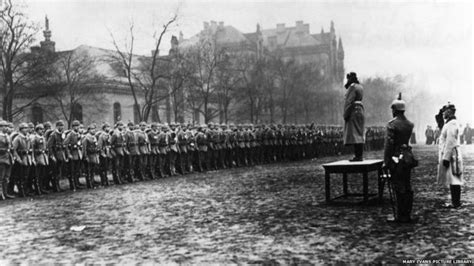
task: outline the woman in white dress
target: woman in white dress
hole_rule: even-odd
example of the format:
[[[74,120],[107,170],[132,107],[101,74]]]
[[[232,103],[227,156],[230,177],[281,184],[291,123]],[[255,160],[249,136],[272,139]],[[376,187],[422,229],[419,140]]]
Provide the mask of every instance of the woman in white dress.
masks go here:
[[[451,208],[457,208],[461,207],[460,194],[461,196],[461,187],[464,183],[462,174],[463,168],[463,164],[459,138],[460,138],[460,132],[458,123],[455,116],[455,106],[449,103],[443,107],[443,117],[446,121],[441,131],[439,138],[439,159],[437,180],[439,185],[443,187],[449,187],[451,196],[451,204],[447,203],[443,206]]]

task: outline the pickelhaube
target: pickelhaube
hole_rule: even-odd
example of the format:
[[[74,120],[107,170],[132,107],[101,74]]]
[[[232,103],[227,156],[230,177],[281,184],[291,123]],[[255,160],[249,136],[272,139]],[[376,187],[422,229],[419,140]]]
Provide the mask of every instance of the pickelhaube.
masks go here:
[[[44,127],[47,128],[51,128],[52,126],[51,122],[48,121],[44,123]]]
[[[40,123],[41,124],[37,124],[35,127],[35,129],[36,131],[40,129],[44,129],[44,125]]]
[[[20,131],[21,129],[28,128],[28,124],[26,123],[20,123],[19,126]]]
[[[75,126],[80,126],[81,125],[79,121],[78,120],[74,120],[72,123],[73,128]]]
[[[55,124],[56,127],[60,126],[64,126],[64,122],[62,120],[58,120]]]
[[[393,110],[404,111],[405,111],[405,105],[406,105],[405,101],[403,101],[401,97],[401,93],[399,93],[398,98],[393,101],[391,107]]]
[[[102,130],[105,130],[105,128],[110,127],[110,124],[106,122],[105,121],[102,125]]]

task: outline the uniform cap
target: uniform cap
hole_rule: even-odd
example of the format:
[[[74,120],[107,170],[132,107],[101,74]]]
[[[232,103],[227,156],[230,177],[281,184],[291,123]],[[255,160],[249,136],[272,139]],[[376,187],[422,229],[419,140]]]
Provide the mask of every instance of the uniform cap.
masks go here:
[[[40,123],[41,124],[37,124],[35,128],[36,131],[40,129],[44,129],[44,125]]]
[[[64,126],[64,122],[62,120],[58,120],[55,125],[56,127],[60,126]]]
[[[117,121],[115,125],[115,127],[122,126],[124,126],[124,123],[121,121]]]
[[[132,122],[128,122],[127,125],[129,127],[133,127],[134,125],[134,123]]]
[[[29,128],[33,128],[36,126],[31,122],[29,122],[28,125]]]
[[[75,126],[80,126],[81,125],[79,121],[78,120],[74,120],[72,123],[73,128]]]
[[[8,126],[8,122],[4,120],[0,120],[0,126]]]
[[[52,126],[51,122],[48,121],[44,123],[44,127],[47,128],[51,128]]]
[[[398,98],[393,101],[391,107],[394,110],[401,111],[405,111],[405,105],[406,105],[405,101],[403,101],[401,97],[401,93],[400,92]]]
[[[151,124],[152,129],[153,128],[157,128],[158,127],[158,123],[155,122]]]
[[[96,125],[97,124],[93,123],[88,126],[88,130],[92,129],[96,129]]]
[[[105,128],[110,127],[110,124],[106,122],[105,121],[102,125],[102,129],[105,130]]]
[[[449,102],[445,105],[444,105],[442,109],[443,111],[450,110],[456,111],[455,105]]]
[[[147,126],[147,123],[143,121],[142,122],[141,121],[139,125],[142,126]]]

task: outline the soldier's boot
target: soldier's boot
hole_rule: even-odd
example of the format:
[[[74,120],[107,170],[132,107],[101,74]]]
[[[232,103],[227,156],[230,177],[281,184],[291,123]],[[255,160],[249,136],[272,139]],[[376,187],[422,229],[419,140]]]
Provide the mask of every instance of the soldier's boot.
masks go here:
[[[459,185],[450,185],[451,199],[452,203],[452,207],[457,208],[461,206],[461,199],[460,201],[461,193],[461,186]]]
[[[21,197],[25,197],[26,195],[25,191],[24,182],[23,180],[19,180],[17,184],[18,192],[19,196]]]
[[[70,190],[72,191],[76,191],[77,187],[76,188],[76,183],[73,176],[69,175],[68,177]]]
[[[40,195],[42,194],[40,184],[39,178],[37,177],[33,177],[33,182],[34,190],[36,194],[36,195]]]
[[[62,190],[60,186],[60,178],[61,177],[58,176],[54,177],[53,181],[54,191],[57,192],[61,192]]]
[[[38,178],[40,178],[40,188],[42,193],[45,194],[50,194],[52,192],[50,188],[51,188],[50,184],[50,180],[48,176],[43,176]]]
[[[113,173],[113,180],[115,185],[120,185],[121,183],[117,173]]]
[[[5,200],[6,198],[4,195],[4,190],[5,192],[4,186],[4,182],[1,182],[0,185],[0,200]]]
[[[2,187],[2,193],[4,198],[7,199],[12,199],[16,197],[8,193],[8,182],[9,184],[8,180],[3,180],[2,185],[1,183]]]
[[[92,174],[90,169],[87,169],[85,173],[86,187],[86,188],[91,189],[92,187]]]
[[[14,187],[17,182],[14,182],[12,179],[9,183],[8,181],[7,190],[7,194],[13,196],[11,197],[15,198],[14,193],[15,195],[14,191]]]

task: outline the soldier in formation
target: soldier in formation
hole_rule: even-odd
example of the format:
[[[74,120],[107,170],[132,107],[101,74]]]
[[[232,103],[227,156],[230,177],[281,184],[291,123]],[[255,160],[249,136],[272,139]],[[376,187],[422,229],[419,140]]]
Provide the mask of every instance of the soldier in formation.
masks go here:
[[[128,123],[126,129],[123,122],[119,121],[112,127],[106,122],[99,129],[96,124],[83,125],[78,121],[72,121],[70,130],[65,130],[65,123],[60,120],[53,125],[49,122],[42,124],[21,123],[15,131],[12,123],[0,120],[0,199],[12,198],[16,196],[22,197],[34,194],[44,194],[61,191],[60,180],[67,179],[71,191],[79,189],[110,185],[112,180],[115,185],[149,179],[153,179],[199,172],[269,163],[309,159],[331,155],[349,154],[351,151],[342,144],[343,128],[339,126],[324,125],[242,124],[225,124],[209,123],[208,125],[141,123]],[[384,129],[380,127],[369,127],[366,132],[365,150],[378,150],[383,148]]]

